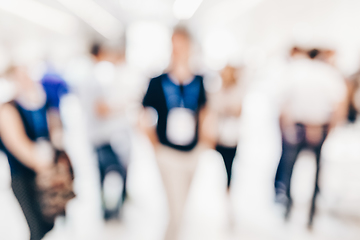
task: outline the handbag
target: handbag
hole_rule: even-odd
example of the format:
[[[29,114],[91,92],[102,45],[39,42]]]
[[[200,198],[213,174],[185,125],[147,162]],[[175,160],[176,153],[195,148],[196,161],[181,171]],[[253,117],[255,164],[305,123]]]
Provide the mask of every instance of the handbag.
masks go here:
[[[41,210],[44,220],[50,223],[53,223],[56,217],[61,215],[65,215],[66,210],[66,204],[76,196],[73,190],[73,184],[74,176],[72,166],[69,158],[65,151],[60,150],[56,150],[55,154],[55,158],[54,165],[47,171],[41,174],[37,174],[35,180],[37,196],[37,199],[40,205]]]

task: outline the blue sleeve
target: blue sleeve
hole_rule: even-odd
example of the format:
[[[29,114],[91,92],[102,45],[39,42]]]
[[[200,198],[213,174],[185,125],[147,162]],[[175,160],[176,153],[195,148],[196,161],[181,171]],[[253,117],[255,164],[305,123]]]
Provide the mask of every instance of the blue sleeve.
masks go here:
[[[59,75],[53,74],[45,74],[41,82],[46,93],[47,99],[47,108],[52,108],[59,109],[60,101],[61,97],[68,93],[69,91],[68,85],[66,83]]]

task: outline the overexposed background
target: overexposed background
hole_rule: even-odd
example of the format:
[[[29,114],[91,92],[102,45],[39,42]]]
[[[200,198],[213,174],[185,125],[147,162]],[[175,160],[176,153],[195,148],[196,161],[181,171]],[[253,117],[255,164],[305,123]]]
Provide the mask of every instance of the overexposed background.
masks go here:
[[[280,136],[277,121],[278,102],[281,85],[279,74],[286,51],[293,44],[326,46],[338,50],[337,66],[345,77],[357,71],[360,65],[360,35],[357,30],[360,20],[360,2],[353,0],[230,0],[76,0],[0,0],[0,73],[11,63],[24,63],[33,66],[35,79],[41,74],[49,63],[61,74],[74,90],[81,84],[75,80],[86,70],[88,48],[93,39],[126,41],[127,62],[147,79],[163,71],[167,66],[170,56],[170,39],[172,27],[180,21],[188,26],[195,39],[193,66],[196,71],[212,76],[228,62],[246,65],[249,88],[244,101],[238,156],[234,166],[234,177],[230,203],[225,194],[225,172],[220,155],[210,149],[203,154],[192,188],[184,224],[183,239],[358,239],[360,235],[360,123],[340,127],[332,133],[324,147],[319,208],[313,232],[306,231],[306,222],[313,185],[315,166],[314,155],[303,151],[295,168],[293,185],[295,208],[289,223],[285,224],[281,219],[279,210],[273,204],[273,181],[280,154]],[[73,162],[76,176],[75,187],[77,197],[68,206],[68,215],[66,219],[59,218],[53,231],[48,234],[47,240],[68,239],[147,239],[161,239],[167,220],[166,200],[152,149],[145,137],[135,129],[132,134],[133,152],[129,173],[129,198],[124,207],[121,223],[115,222],[104,223],[101,217],[98,170],[95,156],[86,137],[85,120],[77,95],[71,94],[62,100],[62,114],[66,131],[66,145]],[[0,239],[26,239],[28,234],[27,225],[9,185],[10,177],[6,159],[2,156],[0,162]],[[0,98],[5,100],[9,90],[4,85],[0,85]],[[140,88],[147,88],[145,81],[138,84]],[[229,221],[229,212],[233,212],[233,221]]]

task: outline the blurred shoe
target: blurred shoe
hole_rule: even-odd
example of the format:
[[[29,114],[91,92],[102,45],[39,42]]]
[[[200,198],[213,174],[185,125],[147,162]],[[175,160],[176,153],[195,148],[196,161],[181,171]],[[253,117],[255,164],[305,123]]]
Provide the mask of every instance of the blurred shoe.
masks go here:
[[[285,220],[288,220],[289,218],[292,206],[292,202],[291,198],[288,197],[287,194],[280,192],[278,192],[275,197],[275,202],[278,206],[279,210],[282,214],[284,216]]]
[[[228,228],[229,232],[233,232],[235,231],[236,223],[236,219],[233,206],[231,199],[230,194],[231,193],[227,192],[227,208],[228,224]]]
[[[113,219],[117,219],[119,216],[119,210],[123,202],[123,180],[121,176],[118,172],[113,171],[108,173],[105,177],[103,185],[103,195],[104,207],[105,211],[104,212],[104,216],[106,220]]]

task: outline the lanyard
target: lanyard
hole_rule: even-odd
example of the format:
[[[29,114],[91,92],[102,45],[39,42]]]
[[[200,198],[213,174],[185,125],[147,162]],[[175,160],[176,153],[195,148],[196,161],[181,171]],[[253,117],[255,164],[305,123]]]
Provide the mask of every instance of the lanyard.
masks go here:
[[[185,106],[185,90],[184,85],[180,84],[179,87],[180,95],[179,93],[180,99],[180,107],[184,108]]]

